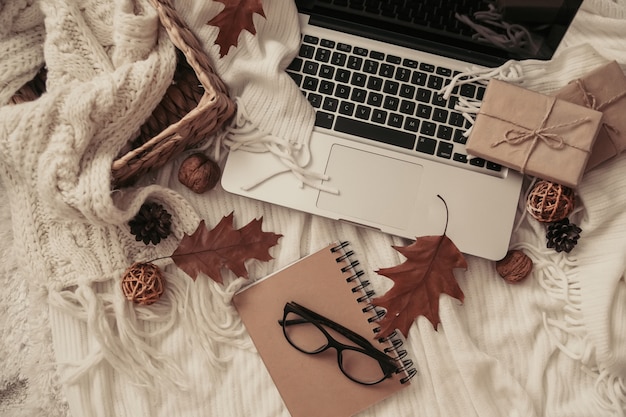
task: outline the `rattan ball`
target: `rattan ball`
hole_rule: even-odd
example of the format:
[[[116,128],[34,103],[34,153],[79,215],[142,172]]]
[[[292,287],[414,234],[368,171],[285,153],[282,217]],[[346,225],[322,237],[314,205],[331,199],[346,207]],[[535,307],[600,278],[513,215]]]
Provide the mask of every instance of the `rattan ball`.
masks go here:
[[[528,195],[526,208],[532,217],[541,222],[549,223],[562,220],[571,214],[575,206],[575,193],[571,188],[545,180],[541,180],[535,184]]]
[[[525,253],[520,250],[510,250],[502,260],[496,262],[496,270],[501,277],[507,282],[512,284],[517,283],[525,279],[530,273],[533,267],[533,262]]]
[[[158,301],[164,291],[164,280],[161,271],[156,265],[149,263],[136,262],[125,271],[122,281],[122,290],[125,296],[128,300],[141,305],[150,305]]]

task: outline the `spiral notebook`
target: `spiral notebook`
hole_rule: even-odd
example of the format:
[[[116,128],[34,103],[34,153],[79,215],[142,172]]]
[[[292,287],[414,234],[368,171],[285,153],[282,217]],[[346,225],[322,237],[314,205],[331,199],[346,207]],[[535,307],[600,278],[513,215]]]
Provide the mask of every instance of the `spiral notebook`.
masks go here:
[[[233,302],[287,408],[293,417],[331,416],[336,417],[351,416],[386,398],[407,386],[416,371],[402,346],[404,341],[398,332],[382,340],[376,337],[377,323],[383,313],[370,303],[373,295],[354,255],[347,242],[337,242],[299,260],[280,270],[245,287],[234,296]],[[278,321],[282,320],[285,304],[292,301],[302,305],[351,330],[366,338],[379,350],[398,361],[398,372],[391,377],[375,385],[361,385],[350,380],[339,369],[335,349],[330,349],[322,354],[311,355],[302,353],[289,344]]]

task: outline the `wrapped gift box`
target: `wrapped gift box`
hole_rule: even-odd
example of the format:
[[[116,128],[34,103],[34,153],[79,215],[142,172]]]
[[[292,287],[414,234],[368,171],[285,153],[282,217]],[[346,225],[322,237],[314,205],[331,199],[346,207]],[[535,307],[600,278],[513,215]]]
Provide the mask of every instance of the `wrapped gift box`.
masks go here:
[[[570,187],[578,186],[602,121],[603,116],[601,112],[554,97],[542,94],[494,79],[490,81],[467,142],[468,153],[536,177],[555,182]]]
[[[592,150],[586,167],[586,171],[593,169],[603,162],[626,150],[626,77],[617,62],[613,61],[594,70],[580,79],[573,81],[555,93],[555,97],[603,112],[603,122]]]

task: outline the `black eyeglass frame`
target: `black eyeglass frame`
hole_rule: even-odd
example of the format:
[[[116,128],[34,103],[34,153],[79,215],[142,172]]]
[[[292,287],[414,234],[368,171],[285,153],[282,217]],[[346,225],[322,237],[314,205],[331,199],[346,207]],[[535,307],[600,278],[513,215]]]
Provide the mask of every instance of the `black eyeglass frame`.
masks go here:
[[[312,355],[321,353],[331,348],[336,349],[338,365],[341,371],[346,377],[355,382],[364,385],[375,385],[389,378],[395,373],[399,372],[399,367],[397,362],[392,358],[383,352],[375,348],[367,339],[351,330],[305,307],[293,301],[285,303],[283,319],[278,322],[281,326],[286,340],[295,348],[301,352]],[[371,382],[366,382],[358,380],[351,376],[344,370],[342,362],[342,350],[352,350],[366,355],[377,361],[383,373],[383,377],[379,380]],[[327,343],[314,352],[306,351],[294,344],[287,334],[286,326],[293,324],[300,324],[302,323],[309,323],[314,325],[327,337]],[[321,326],[325,326],[337,332],[358,346],[347,345],[336,340]],[[287,316],[289,312],[297,314],[305,320],[286,320]]]

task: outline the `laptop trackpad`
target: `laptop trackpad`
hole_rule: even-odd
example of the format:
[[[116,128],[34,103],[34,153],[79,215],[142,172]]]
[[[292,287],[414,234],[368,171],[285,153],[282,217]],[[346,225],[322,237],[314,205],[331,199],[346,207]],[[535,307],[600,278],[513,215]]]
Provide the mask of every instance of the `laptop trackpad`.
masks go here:
[[[344,219],[354,218],[401,229],[406,227],[410,218],[410,214],[416,211],[418,187],[423,169],[420,165],[340,145],[333,145],[325,173],[331,178],[324,183],[339,190],[339,196],[326,192],[320,192],[317,203],[319,208],[337,213]]]

